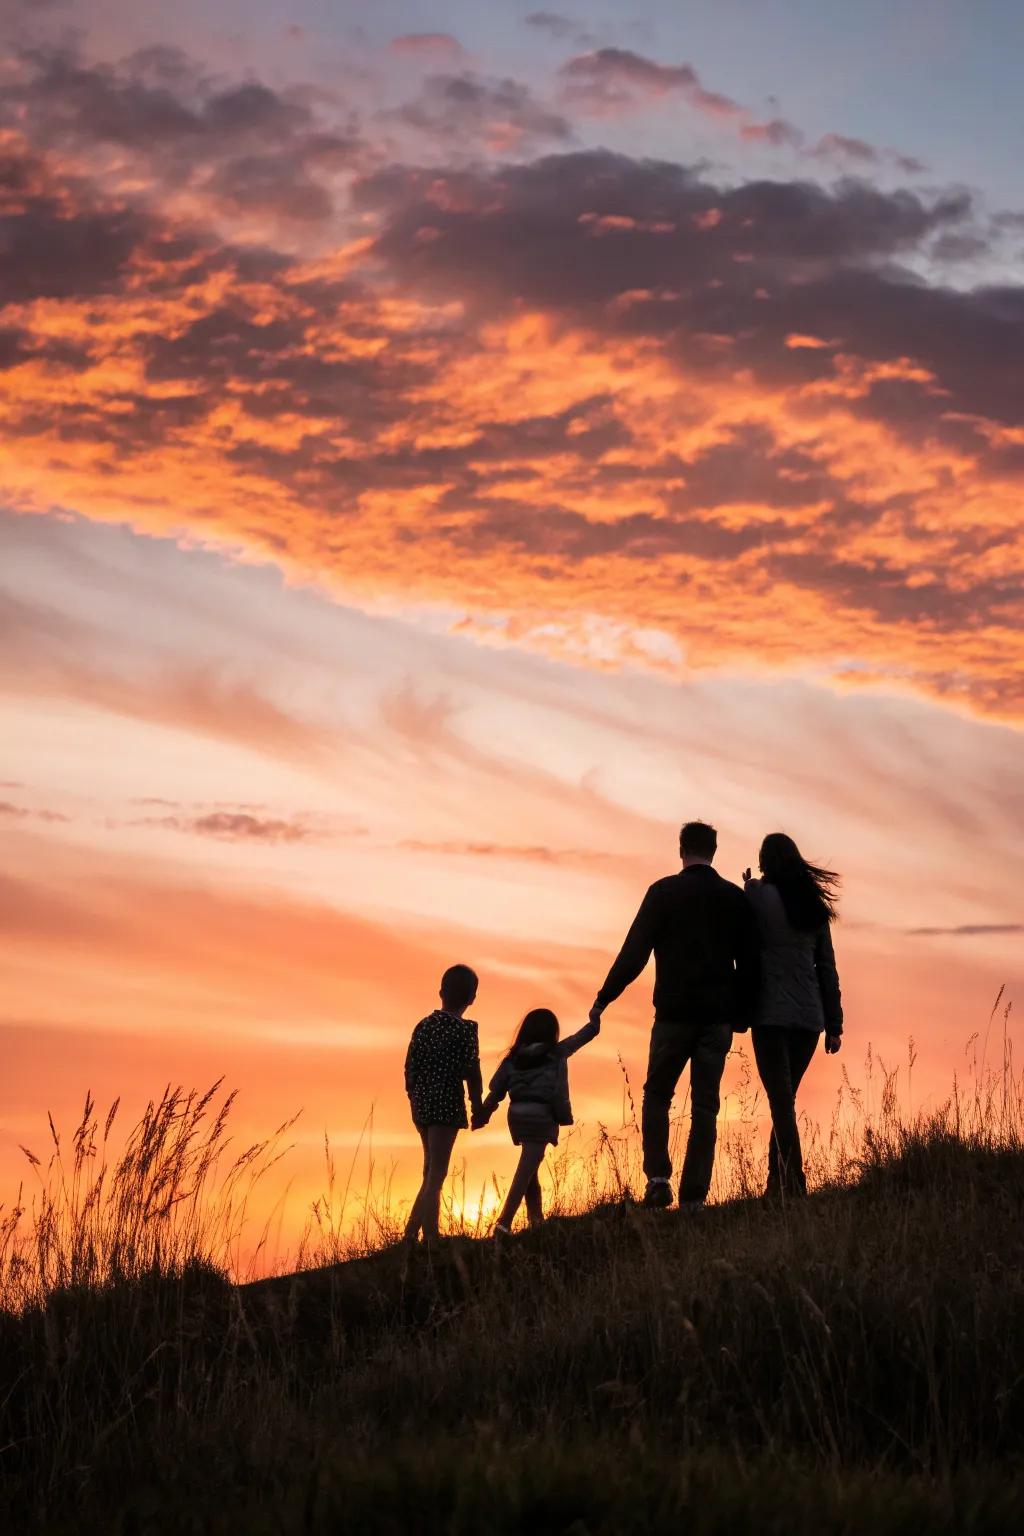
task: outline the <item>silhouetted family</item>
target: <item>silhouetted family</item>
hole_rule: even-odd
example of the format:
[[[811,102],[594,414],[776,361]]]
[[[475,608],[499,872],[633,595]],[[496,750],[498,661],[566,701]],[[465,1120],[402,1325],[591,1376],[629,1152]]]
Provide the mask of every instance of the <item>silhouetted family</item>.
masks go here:
[[[543,1221],[539,1171],[548,1147],[558,1144],[560,1127],[573,1124],[567,1061],[598,1034],[603,1013],[655,957],[654,1019],[641,1116],[647,1207],[672,1205],[669,1114],[681,1074],[690,1065],[691,1118],[678,1196],[680,1210],[699,1208],[709,1193],[715,1154],[721,1080],[734,1033],[750,1030],[755,1060],[772,1118],[766,1197],[783,1199],[807,1193],[796,1110],[796,1093],[823,1034],[827,1053],[840,1049],[844,1015],[831,935],[839,876],[806,862],[792,838],[777,832],[763,839],[759,857],[760,879],[745,870],[743,890],[713,870],[718,835],[713,827],[699,820],[682,826],[679,843],[682,870],[651,885],[582,1028],[562,1040],[557,1015],[545,1007],[527,1013],[483,1096],[477,1024],[464,1016],[477,997],[478,977],[468,965],[452,965],[440,980],[441,1007],[416,1024],[408,1050],[404,1074],[412,1115],[423,1145],[423,1179],[406,1227],[406,1240],[437,1235],[441,1192],[458,1132],[467,1127],[467,1089],[473,1130],[486,1125],[500,1103],[509,1098],[508,1127],[521,1156],[494,1231],[507,1235],[524,1200],[531,1227]]]

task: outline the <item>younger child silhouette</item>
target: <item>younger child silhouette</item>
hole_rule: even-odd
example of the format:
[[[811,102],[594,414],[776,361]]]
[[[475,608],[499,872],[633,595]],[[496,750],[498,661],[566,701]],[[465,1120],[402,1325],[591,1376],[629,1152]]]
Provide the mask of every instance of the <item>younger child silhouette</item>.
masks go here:
[[[497,1107],[507,1095],[510,1101],[508,1123],[512,1141],[521,1148],[520,1159],[495,1231],[507,1235],[521,1203],[525,1199],[529,1223],[535,1227],[543,1221],[542,1199],[538,1173],[549,1145],[557,1145],[560,1126],[573,1124],[569,1093],[567,1059],[599,1034],[600,1020],[593,1020],[562,1041],[558,1017],[548,1008],[535,1008],[525,1015],[510,1048],[491,1081],[490,1090],[473,1122],[474,1130],[486,1124]]]

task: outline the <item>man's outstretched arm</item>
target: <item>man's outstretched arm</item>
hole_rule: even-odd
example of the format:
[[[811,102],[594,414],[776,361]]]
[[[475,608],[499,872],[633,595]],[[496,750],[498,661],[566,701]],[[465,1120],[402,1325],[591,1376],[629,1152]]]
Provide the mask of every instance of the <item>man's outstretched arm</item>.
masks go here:
[[[647,892],[619,953],[597,995],[591,1014],[591,1019],[599,1018],[604,1009],[618,998],[625,989],[641,974],[651,955],[656,935],[656,899],[652,888]]]

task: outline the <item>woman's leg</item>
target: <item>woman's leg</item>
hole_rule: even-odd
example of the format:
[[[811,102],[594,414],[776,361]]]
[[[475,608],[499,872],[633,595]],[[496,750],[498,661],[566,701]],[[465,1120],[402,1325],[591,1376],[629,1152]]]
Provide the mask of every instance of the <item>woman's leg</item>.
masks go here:
[[[807,1029],[792,1029],[787,1031],[789,1064],[794,1103],[794,1136],[787,1170],[791,1192],[806,1194],[806,1180],[802,1160],[802,1151],[795,1109],[795,1099],[797,1091],[818,1045],[819,1037],[817,1032]]]
[[[543,1142],[524,1142],[521,1147],[519,1163],[510,1186],[507,1198],[498,1220],[498,1224],[509,1229],[532,1181],[536,1180],[537,1173],[546,1153],[547,1144]]]
[[[406,1239],[414,1242],[421,1229],[425,1238],[437,1236],[441,1190],[447,1174],[454,1145],[458,1132],[457,1128],[445,1126],[419,1127],[424,1150],[424,1172],[421,1187],[411,1209],[405,1232]]]
[[[790,1065],[788,1030],[775,1026],[755,1026],[751,1032],[756,1065],[768,1102],[772,1120],[771,1144],[769,1150],[769,1173],[766,1194],[773,1195],[789,1187],[789,1169],[795,1141],[796,1155],[799,1160],[799,1139],[795,1113],[795,1100]]]
[[[525,1203],[530,1227],[536,1227],[542,1225],[544,1219],[543,1212],[542,1193],[538,1175],[536,1171],[526,1187],[525,1196]]]
[[[795,1097],[797,1091],[815,1053],[821,1037],[818,1032],[810,1029],[802,1028],[788,1031],[790,1037],[789,1047],[790,1072]]]

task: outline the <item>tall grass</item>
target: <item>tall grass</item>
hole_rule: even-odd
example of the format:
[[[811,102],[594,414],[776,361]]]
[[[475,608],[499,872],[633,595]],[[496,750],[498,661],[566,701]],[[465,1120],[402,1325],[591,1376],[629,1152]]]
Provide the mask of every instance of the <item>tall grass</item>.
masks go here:
[[[0,1501],[7,1498],[7,1528],[58,1531],[492,1531],[608,1532],[778,1530],[1008,1529],[1024,1498],[1024,1096],[1003,1008],[974,1042],[945,1102],[914,1107],[914,1048],[897,1068],[873,1059],[861,1085],[845,1082],[829,1125],[804,1129],[815,1194],[779,1209],[747,1197],[762,1180],[758,1092],[743,1074],[725,1122],[719,1204],[693,1218],[638,1209],[637,1135],[627,1082],[622,1127],[568,1138],[551,1163],[547,1227],[500,1246],[464,1238],[411,1254],[386,1249],[396,1224],[386,1169],[363,1185],[329,1156],[327,1190],[310,1215],[299,1273],[235,1287],[247,1199],[279,1159],[289,1129],[238,1153],[229,1144],[230,1095],[166,1092],[113,1155],[113,1115],[101,1123],[91,1104],[66,1150],[56,1132],[32,1199],[7,1215],[0,1253]],[[456,1185],[448,1217],[456,1228],[485,1231],[481,1200]],[[324,1269],[320,1261],[354,1253],[363,1257]]]
[[[51,1147],[45,1162],[30,1149],[22,1148],[34,1176],[28,1193],[23,1184],[12,1207],[0,1209],[0,1306],[15,1311],[69,1288],[108,1286],[152,1275],[172,1275],[199,1264],[238,1273],[241,1266],[240,1243],[253,1192],[285,1153],[281,1143],[295,1121],[285,1122],[271,1137],[232,1154],[228,1128],[235,1093],[222,1094],[220,1080],[202,1093],[169,1087],[147,1107],[114,1156],[111,1139],[121,1105],[115,1100],[101,1122],[92,1096],[87,1093],[81,1119],[66,1145],[52,1118],[48,1116]],[[269,1234],[269,1219],[246,1262],[257,1264]]]

